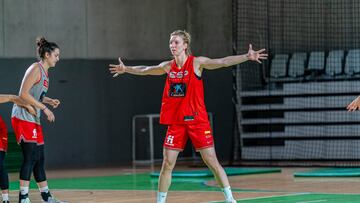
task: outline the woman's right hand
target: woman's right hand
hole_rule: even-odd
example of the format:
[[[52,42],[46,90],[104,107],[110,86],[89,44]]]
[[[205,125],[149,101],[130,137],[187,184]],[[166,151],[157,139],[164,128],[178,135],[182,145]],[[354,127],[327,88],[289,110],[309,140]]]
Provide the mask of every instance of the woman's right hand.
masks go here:
[[[117,65],[113,64],[109,64],[109,68],[110,66],[109,70],[111,74],[114,74],[113,77],[116,77],[121,74],[125,73],[125,66],[120,57],[118,58],[119,64]]]
[[[55,121],[55,117],[52,111],[51,111],[46,107],[43,111],[47,116],[48,121],[53,122]]]

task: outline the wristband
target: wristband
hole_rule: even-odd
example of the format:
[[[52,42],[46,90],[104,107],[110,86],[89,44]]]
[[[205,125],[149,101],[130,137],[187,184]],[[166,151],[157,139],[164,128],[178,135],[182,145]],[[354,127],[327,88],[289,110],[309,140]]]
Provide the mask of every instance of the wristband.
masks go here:
[[[44,111],[48,108],[45,106],[46,107],[41,110]]]

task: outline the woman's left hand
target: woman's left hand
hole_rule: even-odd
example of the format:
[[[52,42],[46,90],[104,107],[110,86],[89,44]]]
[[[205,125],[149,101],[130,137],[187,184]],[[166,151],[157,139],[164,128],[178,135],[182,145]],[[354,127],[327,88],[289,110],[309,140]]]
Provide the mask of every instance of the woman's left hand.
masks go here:
[[[53,108],[57,108],[59,106],[60,102],[58,99],[51,99],[49,102],[49,103]]]
[[[250,43],[249,45],[249,49],[247,55],[248,59],[252,61],[257,61],[259,63],[263,63],[259,60],[263,60],[267,59],[268,55],[269,54],[262,53],[266,50],[264,49],[260,49],[262,50],[255,51],[252,49],[252,45]]]

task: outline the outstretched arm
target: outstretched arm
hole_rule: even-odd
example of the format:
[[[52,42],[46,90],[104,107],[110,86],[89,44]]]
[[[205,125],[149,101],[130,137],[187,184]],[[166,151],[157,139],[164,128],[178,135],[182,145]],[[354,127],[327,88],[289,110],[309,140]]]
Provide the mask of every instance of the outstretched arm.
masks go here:
[[[109,67],[110,67],[109,70],[113,76],[114,77],[118,76],[120,74],[127,73],[137,75],[162,75],[166,73],[170,68],[170,61],[166,61],[159,64],[160,65],[152,66],[125,66],[120,57],[119,58],[119,63],[118,65],[110,64]]]
[[[27,109],[28,112],[33,115],[36,115],[36,112],[34,108],[19,97],[15,95],[7,94],[0,94],[0,103],[12,102]]]
[[[14,102],[12,101],[14,101],[16,96],[14,95],[4,94],[0,94],[0,103]]]
[[[230,56],[222,58],[216,59],[212,59],[205,57],[197,57],[197,62],[199,63],[199,67],[202,68],[212,70],[224,67],[228,67],[231,66],[245,62],[249,60],[254,61],[261,63],[260,59],[261,60],[267,59],[268,54],[262,53],[266,50],[264,49],[260,49],[262,50],[255,51],[252,49],[252,45],[250,43],[249,47],[248,54]]]

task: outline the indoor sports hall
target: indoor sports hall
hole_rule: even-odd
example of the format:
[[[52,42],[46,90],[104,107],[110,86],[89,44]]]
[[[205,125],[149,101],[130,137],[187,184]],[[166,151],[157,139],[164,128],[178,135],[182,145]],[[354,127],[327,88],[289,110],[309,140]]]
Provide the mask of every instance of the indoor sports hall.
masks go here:
[[[40,36],[59,45],[60,55],[56,66],[49,70],[49,90],[45,95],[62,101],[57,108],[48,107],[56,117],[55,122],[49,122],[45,114],[41,112],[41,121],[45,142],[45,163],[49,187],[54,197],[70,203],[157,203],[165,144],[173,141],[168,125],[159,124],[169,78],[185,78],[187,71],[175,76],[165,68],[160,73],[145,75],[125,70],[125,67],[173,67],[177,60],[171,34],[177,29],[191,34],[191,52],[195,57],[191,74],[203,82],[206,109],[217,157],[228,178],[233,197],[238,203],[360,203],[360,73],[360,1],[354,0],[133,0],[0,0],[0,94],[20,95],[24,75],[31,64],[38,61],[35,39]],[[212,172],[189,140],[178,156],[166,198],[166,203],[225,203],[224,194]],[[0,104],[0,113],[8,129],[8,148],[4,164],[9,174],[9,202],[19,202],[19,175],[23,160],[22,148],[17,143],[12,125],[12,103]],[[236,55],[245,60],[214,70],[207,62]],[[31,177],[29,196],[32,203],[43,202],[35,178]],[[186,97],[192,88],[182,81],[178,87],[189,91],[174,97]],[[268,58],[251,59],[251,53],[260,53],[263,48]],[[198,60],[201,73],[201,78],[196,70]],[[195,118],[184,115],[184,122]],[[165,61],[170,61],[168,65],[160,65]]]

